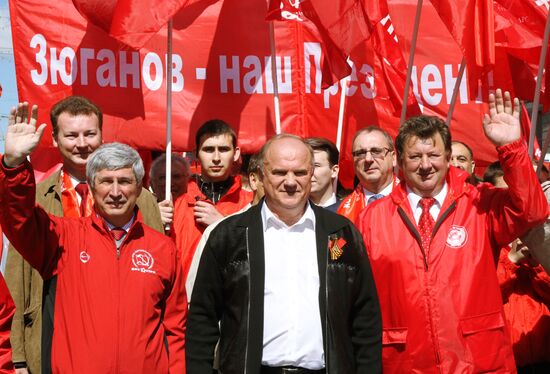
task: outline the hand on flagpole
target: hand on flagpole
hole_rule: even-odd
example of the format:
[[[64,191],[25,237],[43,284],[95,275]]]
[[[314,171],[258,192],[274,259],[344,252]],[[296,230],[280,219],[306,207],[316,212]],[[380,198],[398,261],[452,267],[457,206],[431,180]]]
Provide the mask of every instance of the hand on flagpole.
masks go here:
[[[483,120],[483,129],[488,139],[496,146],[500,146],[511,143],[521,138],[520,115],[520,104],[519,99],[515,98],[512,103],[509,91],[503,92],[498,88],[495,94],[490,94],[488,103],[489,105],[489,114],[485,114]]]
[[[45,123],[36,128],[36,124],[38,116],[38,109],[37,105],[33,105],[29,115],[29,106],[27,102],[23,102],[12,108],[9,115],[7,132],[5,140],[5,145],[4,164],[9,167],[15,167],[24,162],[27,156],[31,154],[34,149],[38,146],[46,125]]]

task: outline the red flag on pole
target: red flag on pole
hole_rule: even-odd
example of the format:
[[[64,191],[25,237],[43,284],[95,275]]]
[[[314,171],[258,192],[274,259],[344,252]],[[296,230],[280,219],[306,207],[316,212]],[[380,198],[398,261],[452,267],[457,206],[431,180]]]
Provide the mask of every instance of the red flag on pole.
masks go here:
[[[300,21],[309,20],[316,28],[321,38],[326,56],[323,68],[323,84],[325,88],[351,73],[351,69],[346,60],[356,46],[365,41],[370,37],[374,25],[379,22],[382,16],[375,5],[367,5],[371,2],[364,2],[360,0],[307,0],[303,1],[283,0],[270,0],[266,20],[291,20]],[[303,25],[308,27],[307,22]]]
[[[494,16],[493,0],[430,0],[436,11],[461,49],[466,60],[470,85],[472,93],[476,92],[477,80],[495,64]]]
[[[139,49],[171,19],[175,13],[185,6],[198,2],[200,0],[165,0],[161,1],[147,0],[72,0],[75,7],[89,22],[102,29],[118,40],[136,49]]]

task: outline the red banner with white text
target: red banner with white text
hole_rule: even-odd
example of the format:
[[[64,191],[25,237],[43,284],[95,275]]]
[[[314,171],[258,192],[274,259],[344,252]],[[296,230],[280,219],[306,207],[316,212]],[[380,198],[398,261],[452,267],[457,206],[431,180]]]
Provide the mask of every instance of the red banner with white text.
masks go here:
[[[101,29],[87,22],[75,8],[71,0],[50,2],[35,0],[10,0],[13,39],[19,99],[40,105],[40,122],[48,122],[48,111],[54,103],[70,94],[84,95],[99,105],[104,113],[104,140],[125,142],[139,149],[161,150],[165,148],[167,31],[165,26],[138,51],[118,42]],[[177,150],[192,150],[195,131],[206,119],[221,118],[231,124],[238,133],[239,144],[246,153],[255,152],[275,131],[269,23],[265,21],[268,3],[255,0],[203,0],[194,2],[175,14],[173,21],[173,147]],[[324,57],[318,35],[310,28],[294,22],[275,22],[274,38],[282,131],[304,136],[324,136],[335,142],[341,90],[339,83],[323,90],[321,70]],[[371,38],[351,52],[352,75],[349,80],[345,105],[342,152],[344,170],[349,170],[351,139],[358,128],[372,124],[388,129],[393,136],[397,133],[400,112],[390,94],[396,87],[386,88],[384,62],[373,50]],[[462,57],[461,51],[428,1],[423,10],[412,78],[415,95],[425,114],[446,115]],[[488,92],[494,88],[490,79],[480,83],[480,90],[472,96],[464,78],[451,125],[453,137],[472,145],[478,164],[483,165],[496,159],[495,151],[482,134],[481,116]],[[416,1],[400,0],[389,3],[392,28],[388,32],[399,40],[404,58],[408,59]],[[42,147],[51,146],[51,137],[44,136]],[[498,79],[509,83],[512,90],[512,76]]]

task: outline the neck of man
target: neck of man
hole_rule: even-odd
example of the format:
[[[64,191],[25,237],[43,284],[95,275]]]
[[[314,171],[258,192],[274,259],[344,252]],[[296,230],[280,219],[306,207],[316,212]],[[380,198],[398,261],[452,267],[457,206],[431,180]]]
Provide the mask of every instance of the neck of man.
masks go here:
[[[332,197],[334,193],[333,189],[332,184],[328,186],[324,190],[320,191],[311,192],[310,194],[310,198],[312,202],[319,206],[323,206],[325,203],[327,201]]]
[[[287,209],[280,207],[272,206],[267,198],[266,198],[265,202],[273,214],[288,226],[291,226],[298,222],[304,214],[306,210],[308,202],[306,200],[302,206],[291,209]]]
[[[379,193],[392,183],[393,183],[393,174],[392,176],[387,179],[388,180],[381,181],[377,183],[361,183],[362,186],[368,191],[374,194],[378,194]]]
[[[84,182],[85,180],[86,182],[86,169],[84,165],[84,168],[76,167],[67,163],[63,163],[63,170],[67,173],[71,175],[72,177]]]

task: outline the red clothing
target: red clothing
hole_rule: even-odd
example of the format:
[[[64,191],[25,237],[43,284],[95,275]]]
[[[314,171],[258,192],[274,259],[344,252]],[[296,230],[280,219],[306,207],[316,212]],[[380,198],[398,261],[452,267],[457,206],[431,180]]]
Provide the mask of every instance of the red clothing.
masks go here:
[[[10,342],[10,333],[13,316],[15,312],[15,306],[3,277],[0,273],[0,374],[14,373],[14,370],[12,362],[12,352]]]
[[[358,184],[353,192],[349,195],[344,198],[337,209],[337,213],[344,216],[357,225],[360,213],[365,209],[367,205],[365,197],[364,189],[361,184]],[[399,182],[398,178],[394,176],[392,184],[392,191]]]
[[[53,373],[185,373],[184,328],[187,309],[184,283],[177,251],[171,240],[143,224],[139,212],[118,251],[104,222],[97,214],[84,218],[62,218],[49,215],[34,202],[35,188],[32,168],[28,162],[13,169],[0,168],[0,201],[2,205],[0,221],[8,238],[30,264],[39,271],[45,280],[57,275],[53,336],[51,361]]]
[[[177,247],[181,254],[181,258],[183,265],[183,269],[184,279],[186,279],[196,248],[206,226],[196,223],[193,209],[197,200],[208,201],[195,180],[189,180],[187,192],[176,200],[174,209],[173,236]],[[227,192],[215,205],[216,209],[225,216],[237,212],[252,201],[253,193],[242,188],[240,176],[236,176],[232,185]]]
[[[501,251],[497,270],[497,274],[501,288],[504,306],[504,313],[510,329],[511,336],[516,363],[519,367],[542,362],[550,362],[550,278],[540,266],[532,267],[526,264],[515,265],[508,257],[509,247],[504,247]]]
[[[360,215],[360,226],[370,258],[381,306],[383,326],[383,373],[466,373],[489,372],[507,373],[516,371],[511,344],[504,318],[501,295],[493,255],[503,245],[510,242],[532,227],[545,221],[548,214],[548,206],[528,157],[526,147],[521,140],[497,149],[510,189],[497,189],[484,185],[478,188],[466,183],[467,173],[451,166],[447,178],[447,195],[436,223],[429,251],[426,255],[420,247],[420,237],[407,196],[406,184],[402,183],[393,190],[389,198],[374,202]]]

